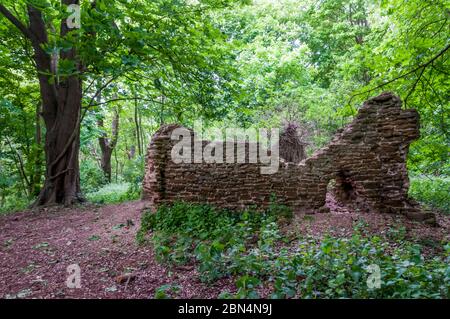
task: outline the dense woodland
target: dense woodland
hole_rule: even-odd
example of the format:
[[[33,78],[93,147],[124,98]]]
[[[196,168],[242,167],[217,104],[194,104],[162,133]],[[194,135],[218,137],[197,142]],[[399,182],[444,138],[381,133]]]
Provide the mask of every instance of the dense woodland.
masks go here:
[[[408,164],[411,183],[410,194],[426,208],[447,215],[450,211],[450,0],[83,0],[2,0],[0,6],[0,213],[6,213],[55,204],[69,206],[86,202],[104,204],[120,203],[140,198],[146,151],[152,135],[162,124],[176,123],[189,127],[200,118],[206,127],[283,127],[288,123],[299,125],[307,156],[327,144],[338,130],[351,121],[364,100],[385,91],[391,91],[400,96],[405,108],[414,108],[420,113],[421,137],[410,146]],[[202,261],[208,281],[220,277],[221,266],[200,245],[195,253]],[[181,242],[174,252],[168,253],[164,236],[154,238],[162,260],[178,258],[181,251],[187,254],[189,242]],[[237,284],[242,297],[257,296],[248,287],[257,286],[261,281],[245,274]],[[178,229],[167,227],[157,215],[144,220],[143,230],[160,227],[161,232],[177,233]],[[65,21],[72,18],[71,4],[81,5],[81,27],[70,28]],[[250,223],[251,227],[263,227],[269,241],[273,219],[271,214]],[[367,243],[359,237],[349,243],[330,240],[324,244],[359,249]],[[217,224],[228,227],[242,225],[233,217],[223,217]],[[421,287],[422,292],[430,289],[430,295],[397,295],[402,296],[448,296],[447,292]],[[163,297],[174,292],[172,285],[155,291]],[[313,260],[314,252],[312,247],[303,263],[325,262]],[[358,296],[396,296],[388,291],[381,295],[373,295],[364,291]],[[284,285],[277,296],[293,296]],[[186,208],[180,207],[171,212],[173,219]],[[214,241],[216,228],[204,235]],[[194,221],[202,211],[191,211]],[[324,296],[349,296],[343,292]]]
[[[69,29],[62,21],[68,17],[66,6],[79,1],[3,1],[0,7],[1,106],[0,115],[0,206],[2,211],[50,203],[72,204],[84,199],[114,201],[137,197],[143,173],[143,161],[150,136],[161,124],[176,122],[187,126],[200,117],[209,126],[250,127],[282,127],[287,120],[301,123],[309,153],[327,143],[335,131],[350,120],[364,99],[386,90],[400,94],[407,108],[416,108],[421,114],[421,139],[411,147],[408,164],[411,174],[416,179],[417,195],[444,209],[449,208],[441,191],[448,191],[449,157],[449,92],[448,63],[450,14],[448,1],[380,1],[348,0],[304,1],[132,1],[81,1],[81,29]]]

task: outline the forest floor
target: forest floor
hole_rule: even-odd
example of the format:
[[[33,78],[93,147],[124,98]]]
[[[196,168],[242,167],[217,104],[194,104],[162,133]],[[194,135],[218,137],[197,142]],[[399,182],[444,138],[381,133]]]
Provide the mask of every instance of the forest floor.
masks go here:
[[[180,288],[178,298],[216,298],[223,289],[235,291],[233,278],[222,279],[211,285],[202,284],[194,265],[170,268],[156,261],[151,246],[137,246],[135,236],[140,226],[141,213],[148,203],[137,201],[115,205],[99,206],[89,205],[77,208],[51,208],[38,211],[23,212],[0,216],[0,298],[153,298],[156,288],[166,284],[177,284]],[[443,240],[449,240],[450,216],[438,214],[438,227],[416,223],[399,216],[370,213],[363,214],[347,210],[328,198],[328,203],[332,211],[328,214],[305,215],[297,214],[291,224],[284,229],[288,233],[299,233],[320,236],[326,233],[331,233],[337,236],[350,236],[355,221],[360,220],[367,222],[371,231],[383,234],[400,225],[405,226],[406,236],[420,242],[432,252],[437,243]],[[68,276],[67,267],[72,264],[78,264],[81,270],[81,288],[67,288],[66,281]]]

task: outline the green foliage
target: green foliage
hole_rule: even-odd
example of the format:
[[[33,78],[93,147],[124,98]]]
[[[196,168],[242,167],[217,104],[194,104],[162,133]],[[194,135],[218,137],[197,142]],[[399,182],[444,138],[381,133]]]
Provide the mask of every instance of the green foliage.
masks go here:
[[[141,219],[141,226],[136,235],[136,239],[139,245],[146,243],[146,237],[147,233],[151,231],[153,229],[155,222],[155,214],[150,211],[151,210],[147,210],[145,211],[144,211],[142,216]]]
[[[310,58],[313,53],[307,41],[303,41],[309,29],[306,23],[307,19],[302,15],[304,5],[297,1],[285,0],[280,3],[268,1],[259,1],[251,6],[229,10],[217,17],[216,22],[223,31],[231,37],[238,40],[240,50],[237,60],[238,68],[242,76],[241,87],[242,91],[236,111],[226,123],[230,122],[234,124],[246,126],[251,125],[262,127],[280,126],[284,120],[295,120],[301,123],[311,133],[312,148],[316,148],[321,146],[330,139],[333,131],[337,129],[343,122],[336,112],[342,101],[322,88],[315,80],[317,71]]]
[[[424,257],[418,244],[409,243],[402,235],[402,228],[394,229],[387,236],[391,241],[367,234],[365,224],[355,225],[354,234],[349,238],[339,238],[328,236],[321,239],[299,237],[295,245],[285,246],[278,224],[279,212],[285,210],[275,204],[266,212],[245,211],[240,213],[214,209],[210,206],[177,203],[172,206],[162,206],[156,213],[146,212],[143,217],[141,229],[137,237],[141,244],[147,234],[159,261],[170,264],[196,263],[201,280],[211,283],[223,277],[234,276],[237,292],[222,291],[220,298],[258,298],[263,287],[271,287],[271,298],[449,298],[450,276],[450,243],[443,247],[444,252],[442,256]],[[367,284],[375,264],[380,270],[380,288],[375,288]]]
[[[30,204],[30,200],[26,196],[22,196],[20,193],[18,194],[16,189],[17,177],[13,175],[6,174],[6,171],[2,170],[0,165],[0,214],[14,212],[26,209]]]
[[[93,235],[89,237],[88,240],[91,241],[97,241],[101,239],[100,236],[96,235]]]
[[[180,290],[180,287],[176,285],[167,284],[159,287],[155,290],[154,299],[171,299],[175,297]]]
[[[31,201],[26,198],[14,196],[15,195],[10,195],[4,199],[4,201],[0,207],[0,215],[3,214],[16,212],[20,211],[25,210],[31,205]]]
[[[122,174],[124,181],[130,184],[129,190],[128,190],[130,197],[136,198],[139,197],[144,173],[144,156],[138,156],[134,159],[130,160],[125,163],[124,168]]]
[[[158,260],[176,264],[183,264],[194,258],[200,262],[199,267],[203,280],[208,281],[219,278],[230,271],[234,273],[233,269],[226,269],[225,265],[218,266],[218,262],[224,252],[235,254],[246,250],[246,244],[258,242],[262,245],[268,245],[274,241],[269,235],[276,230],[276,220],[288,216],[286,209],[274,204],[267,211],[259,212],[252,211],[234,212],[226,210],[219,210],[207,205],[186,204],[181,202],[168,206],[161,206],[156,213],[147,212],[143,215],[141,228],[137,235],[138,243],[144,243],[146,234],[150,231],[152,232],[151,241],[155,249],[156,256]],[[280,211],[284,214],[279,215]]]
[[[410,183],[409,195],[413,198],[422,203],[431,207],[432,208],[440,210],[445,213],[450,214],[450,178],[446,177],[434,177],[420,176],[411,178]]]
[[[127,183],[122,183],[118,184],[113,183],[107,184],[96,191],[91,193],[86,194],[87,199],[93,203],[106,204],[121,203],[119,202],[134,200],[139,198],[139,194],[134,192],[135,191],[130,191],[131,184]]]
[[[316,241],[307,239],[300,241],[297,252],[288,263],[288,268],[300,277],[300,281],[293,278],[286,283],[298,283],[298,291],[302,297],[311,298],[448,298],[450,292],[448,286],[449,278],[449,253],[448,246],[444,256],[425,259],[421,253],[420,246],[404,242],[399,242],[392,247],[380,237],[374,236],[368,237],[356,230],[351,238],[341,238],[325,237],[320,243]],[[369,265],[377,265],[381,271],[381,287],[377,289],[367,287]]]
[[[98,191],[99,189],[107,183],[106,179],[103,173],[99,168],[98,164],[91,160],[85,160],[80,162],[80,181],[82,186],[82,190],[88,194]]]
[[[422,138],[412,144],[410,150],[408,160],[408,168],[414,175],[426,174],[438,176],[450,176],[450,163],[448,154],[450,154],[450,147],[449,138],[446,134],[442,134],[431,126],[429,122],[426,127],[422,127]]]
[[[242,76],[241,86],[244,92],[240,97],[236,114],[224,123],[238,123],[242,125],[279,126],[285,120],[296,120],[308,131],[309,153],[327,143],[335,131],[349,121],[364,100],[383,91],[390,90],[401,96],[406,106],[417,109],[421,116],[421,139],[412,145],[409,157],[409,168],[417,174],[449,174],[449,135],[450,115],[448,64],[448,1],[442,0],[431,3],[418,0],[410,1],[397,0],[377,1],[370,0],[276,1],[258,0],[251,6],[229,10],[217,16],[216,23],[228,36],[238,40],[240,51],[236,62]],[[439,58],[422,70],[418,67],[439,54],[443,50]]]

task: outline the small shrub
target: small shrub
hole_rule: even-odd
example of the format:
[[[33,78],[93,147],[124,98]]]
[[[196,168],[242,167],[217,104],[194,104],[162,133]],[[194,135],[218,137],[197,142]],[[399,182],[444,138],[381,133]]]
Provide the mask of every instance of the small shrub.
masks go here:
[[[159,287],[155,290],[154,299],[171,299],[175,297],[177,297],[176,296],[180,290],[180,287],[177,285],[172,285],[168,284]]]

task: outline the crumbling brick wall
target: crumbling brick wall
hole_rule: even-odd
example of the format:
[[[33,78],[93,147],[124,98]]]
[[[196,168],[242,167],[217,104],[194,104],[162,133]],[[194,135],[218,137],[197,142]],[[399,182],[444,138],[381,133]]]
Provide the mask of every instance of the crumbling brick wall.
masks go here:
[[[334,179],[337,195],[343,200],[357,201],[365,209],[385,213],[401,213],[417,219],[428,219],[433,217],[420,212],[407,196],[409,183],[406,165],[406,159],[410,143],[419,137],[419,118],[416,110],[402,110],[400,98],[390,93],[385,93],[366,101],[352,122],[339,132],[335,136],[329,145],[319,150],[310,157],[297,164],[280,161],[278,173],[266,175],[260,173],[261,164],[251,163],[209,163],[176,164],[171,159],[171,150],[176,141],[171,141],[171,133],[178,125],[167,125],[159,129],[150,142],[146,163],[146,172],[143,184],[143,198],[152,201],[156,206],[178,200],[199,203],[209,203],[219,207],[238,209],[250,206],[264,207],[270,204],[271,194],[276,195],[277,200],[297,211],[313,212],[326,211],[325,202],[328,183]]]

